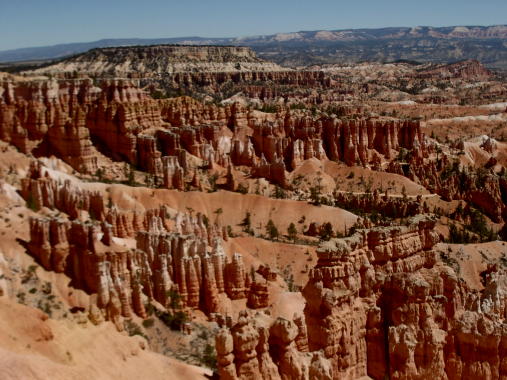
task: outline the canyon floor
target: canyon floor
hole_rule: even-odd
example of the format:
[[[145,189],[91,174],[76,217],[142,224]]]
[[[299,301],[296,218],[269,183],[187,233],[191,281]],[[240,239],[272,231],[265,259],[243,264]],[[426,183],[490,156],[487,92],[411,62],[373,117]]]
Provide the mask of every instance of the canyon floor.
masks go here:
[[[0,365],[4,379],[142,379],[425,379],[507,379],[507,171],[507,78],[472,60],[448,64],[370,63],[286,68],[259,58],[245,47],[160,45],[96,49],[35,70],[0,74]]]

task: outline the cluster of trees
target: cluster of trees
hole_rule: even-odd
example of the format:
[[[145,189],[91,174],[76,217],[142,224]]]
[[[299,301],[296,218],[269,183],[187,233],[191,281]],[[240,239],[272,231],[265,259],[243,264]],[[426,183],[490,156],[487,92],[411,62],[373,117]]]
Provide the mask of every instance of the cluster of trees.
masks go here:
[[[264,228],[265,232],[265,237],[270,240],[274,241],[282,239],[283,240],[288,240],[294,243],[298,242],[298,230],[295,223],[291,222],[288,227],[285,235],[282,234],[272,219],[269,219]],[[355,225],[348,229],[345,234],[338,231],[334,231],[333,226],[330,222],[327,222],[318,228],[317,236],[322,240],[326,241],[336,237],[339,238],[352,235],[357,230]],[[243,220],[239,225],[242,227],[242,231],[252,236],[255,234],[252,225],[250,212],[247,212]]]
[[[265,226],[265,232],[268,239],[273,240],[278,240],[281,236],[280,232],[278,228],[275,224],[272,219],[269,219]],[[242,228],[243,232],[247,233],[252,236],[254,235],[254,231],[252,227],[251,216],[250,212],[247,212],[244,218],[240,224],[239,224]],[[294,223],[290,223],[287,229],[287,236],[291,241],[295,242],[297,238],[298,231]]]
[[[493,228],[489,227],[483,214],[479,211],[475,209],[469,209],[469,222],[460,228],[455,223],[451,223],[449,227],[449,243],[460,244],[465,244],[472,243],[493,241],[498,239],[498,235]],[[466,213],[459,204],[457,211],[462,209],[461,213]]]

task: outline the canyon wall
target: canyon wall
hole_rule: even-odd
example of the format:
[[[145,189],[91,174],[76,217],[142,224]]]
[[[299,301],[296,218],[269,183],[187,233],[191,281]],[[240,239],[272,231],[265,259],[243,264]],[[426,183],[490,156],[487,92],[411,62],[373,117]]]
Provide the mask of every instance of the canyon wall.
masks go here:
[[[145,129],[160,126],[161,122],[157,103],[130,82],[118,80],[104,81],[99,88],[91,79],[80,80],[58,81],[51,80],[14,82],[6,81],[2,83],[0,94],[0,138],[12,144],[24,153],[32,153],[49,156],[53,154],[62,159],[79,171],[94,173],[97,168],[97,150],[92,140],[98,140],[98,144],[107,147],[108,153],[117,158],[125,158],[128,162],[136,163],[136,136]]]
[[[232,328],[225,328],[217,337],[217,352],[221,379],[247,379],[255,377],[266,379],[356,379],[368,376],[374,379],[471,379],[492,379],[506,376],[506,334],[503,322],[507,310],[506,297],[501,289],[505,284],[504,270],[492,265],[483,274],[484,290],[470,290],[451,268],[443,264],[432,248],[439,239],[434,230],[435,221],[425,216],[410,218],[407,226],[377,227],[367,230],[360,230],[350,237],[323,242],[318,250],[318,260],[303,291],[306,300],[305,317],[298,322],[281,319],[264,322],[266,318],[242,316]],[[304,334],[306,342],[295,343],[299,334]],[[262,344],[265,340],[271,343],[267,351]]]
[[[417,216],[408,227],[377,228],[359,233],[347,239],[330,241],[319,248],[319,260],[303,293],[307,301],[306,313],[310,350],[323,350],[326,357],[332,362],[334,377],[351,379],[367,375],[375,379],[387,377],[395,379],[424,379],[432,377],[454,379],[483,378],[502,378],[505,374],[504,365],[505,349],[502,343],[505,333],[501,322],[505,315],[505,297],[498,289],[499,281],[502,282],[503,270],[496,267],[484,274],[484,290],[480,292],[469,290],[452,269],[440,263],[431,247],[438,239],[432,230],[434,223]]]
[[[419,183],[430,191],[439,195],[446,201],[457,200],[464,200],[480,210],[494,222],[499,223],[507,219],[507,208],[504,200],[507,193],[507,182],[502,176],[481,168],[477,169],[470,167],[462,167],[457,161],[451,162],[447,155],[441,155],[439,160],[432,161],[420,156],[412,156],[403,170],[399,162],[393,162],[388,166],[387,171],[406,176],[414,182]]]
[[[91,79],[80,80],[3,82],[0,94],[0,138],[14,145],[23,152],[38,155],[57,155],[77,170],[93,174],[97,171],[99,151],[114,160],[125,161],[160,178],[168,188],[182,188],[195,177],[195,164],[190,164],[188,154],[202,160],[204,164],[226,167],[233,165],[250,167],[254,176],[266,177],[276,183],[285,184],[284,172],[293,170],[304,160],[312,158],[342,161],[349,165],[377,165],[382,159],[391,160],[399,148],[413,150],[420,156],[426,155],[426,146],[419,122],[373,119],[343,119],[336,117],[313,117],[302,111],[283,110],[275,114],[260,113],[236,104],[221,107],[210,104],[203,104],[186,97],[158,100],[152,99],[130,81],[122,80],[107,80],[95,85]]]
[[[83,190],[68,181],[61,181],[50,178],[39,164],[33,164],[28,176],[23,182],[22,194],[34,209],[44,208],[61,212],[57,215],[30,218],[30,240],[27,246],[29,253],[38,260],[45,269],[67,274],[75,287],[96,295],[96,305],[105,317],[114,321],[120,329],[119,316],[129,317],[134,313],[146,319],[145,305],[152,299],[166,308],[177,300],[182,309],[199,309],[209,314],[220,311],[220,298],[241,299],[251,298],[252,307],[265,307],[267,289],[260,283],[253,283],[240,254],[226,255],[222,243],[228,237],[221,227],[210,224],[202,214],[193,215],[182,213],[170,215],[165,207],[143,211],[136,211],[119,209],[112,203],[106,206],[107,197],[98,192]],[[135,239],[135,248],[129,248],[116,239]]]

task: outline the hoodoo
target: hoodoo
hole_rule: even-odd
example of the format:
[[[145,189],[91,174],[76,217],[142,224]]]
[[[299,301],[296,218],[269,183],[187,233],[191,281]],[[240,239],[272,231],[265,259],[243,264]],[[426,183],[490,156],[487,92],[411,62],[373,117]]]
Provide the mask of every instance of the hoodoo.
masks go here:
[[[507,161],[507,83],[502,73],[476,60],[395,61],[396,41],[421,41],[413,50],[428,49],[446,36],[447,45],[467,36],[487,40],[503,31],[477,28],[452,30],[390,28],[377,35],[329,31],[290,33],[257,40],[221,41],[231,46],[214,45],[213,39],[183,45],[103,46],[52,62],[0,66],[0,101],[0,363],[5,379],[114,378],[260,380],[507,379],[506,281]],[[336,55],[372,38],[390,40],[392,54],[375,56],[380,62],[330,62]],[[311,54],[310,65],[288,65]],[[299,47],[307,40],[320,41],[308,51]],[[325,52],[339,40],[343,44],[331,54]],[[467,46],[459,45],[465,59]],[[283,50],[289,42],[294,51]]]

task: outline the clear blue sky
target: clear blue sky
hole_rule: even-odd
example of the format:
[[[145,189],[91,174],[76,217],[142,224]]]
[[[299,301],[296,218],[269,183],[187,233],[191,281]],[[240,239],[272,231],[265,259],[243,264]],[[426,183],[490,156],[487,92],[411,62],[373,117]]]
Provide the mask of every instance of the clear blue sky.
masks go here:
[[[507,24],[507,0],[321,0],[247,0],[179,0],[0,0],[0,50],[72,42],[82,42],[108,38],[148,38],[194,36],[213,37],[227,37],[277,33],[303,30],[426,25],[434,26]]]

